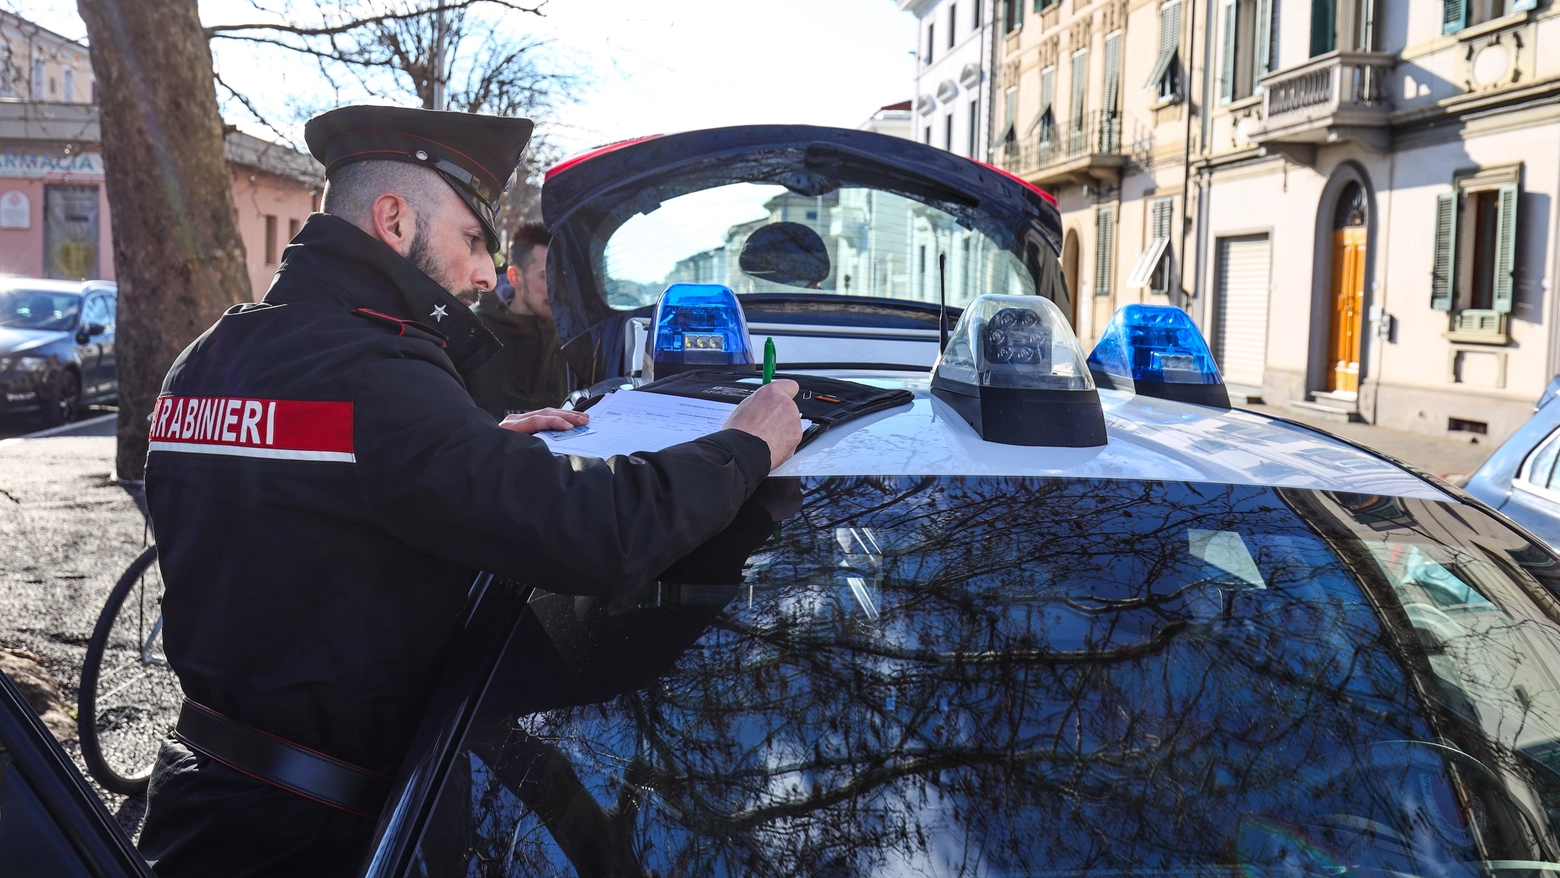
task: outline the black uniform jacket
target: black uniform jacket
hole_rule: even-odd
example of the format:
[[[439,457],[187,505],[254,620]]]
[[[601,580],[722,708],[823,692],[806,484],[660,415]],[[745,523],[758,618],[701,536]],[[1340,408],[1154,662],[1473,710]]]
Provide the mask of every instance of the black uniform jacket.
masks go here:
[[[567,366],[561,353],[558,334],[552,321],[536,315],[513,313],[494,293],[484,293],[473,311],[482,323],[502,344],[502,350],[469,373],[467,383],[472,399],[500,422],[506,415],[562,405],[568,393]]]
[[[188,696],[236,720],[377,772],[396,774],[450,649],[470,583],[478,569],[564,594],[607,595],[638,587],[725,527],[770,469],[767,444],[751,435],[729,430],[659,452],[606,460],[553,456],[542,440],[502,429],[468,397],[461,375],[488,357],[495,342],[466,307],[389,248],[340,218],[316,213],[295,239],[263,303],[234,307],[184,352],[169,372],[153,419],[146,488],[166,586],[164,646]]]

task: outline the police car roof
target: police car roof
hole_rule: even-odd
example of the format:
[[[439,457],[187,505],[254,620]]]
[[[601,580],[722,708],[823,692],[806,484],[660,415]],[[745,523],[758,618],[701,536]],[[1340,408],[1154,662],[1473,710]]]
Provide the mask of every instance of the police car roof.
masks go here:
[[[878,386],[909,389],[916,397],[910,406],[870,415],[828,430],[773,473],[777,476],[861,476],[865,475],[1030,476],[1093,479],[1171,481],[1329,490],[1446,501],[1453,499],[1428,481],[1383,458],[1325,434],[1251,412],[1219,410],[1101,389],[1108,436],[1107,446],[1088,448],[1013,446],[984,441],[960,416],[930,394],[928,376],[910,373],[842,370],[811,373]]]

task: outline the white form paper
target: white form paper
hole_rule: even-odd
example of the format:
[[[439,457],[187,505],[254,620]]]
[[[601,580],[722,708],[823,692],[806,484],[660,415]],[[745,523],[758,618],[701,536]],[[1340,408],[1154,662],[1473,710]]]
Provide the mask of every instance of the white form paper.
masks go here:
[[[654,452],[719,431],[734,409],[736,404],[675,396],[661,393],[623,390],[608,395],[588,410],[591,419],[588,432],[537,433],[555,454],[605,458],[638,452]],[[804,419],[802,425],[804,430],[811,424]]]

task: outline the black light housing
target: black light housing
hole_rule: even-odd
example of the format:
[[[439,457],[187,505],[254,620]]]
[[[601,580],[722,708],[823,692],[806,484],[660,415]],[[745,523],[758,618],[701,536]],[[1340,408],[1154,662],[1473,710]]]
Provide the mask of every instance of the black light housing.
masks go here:
[[[1102,406],[1083,353],[1065,318],[1053,303],[1037,296],[981,295],[965,309],[932,375],[931,392],[968,422],[984,440],[1004,444],[1030,446],[1088,447],[1106,445],[1107,437]]]

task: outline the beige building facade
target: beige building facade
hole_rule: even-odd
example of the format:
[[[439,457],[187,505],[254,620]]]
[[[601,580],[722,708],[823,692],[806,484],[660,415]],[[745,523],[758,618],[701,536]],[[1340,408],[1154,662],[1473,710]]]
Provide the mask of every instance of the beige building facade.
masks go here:
[[[994,159],[1057,195],[1065,226],[1064,270],[1079,302],[1074,325],[1088,343],[1118,306],[1131,302],[1177,304],[1199,321],[1236,395],[1427,434],[1498,442],[1520,425],[1560,362],[1553,284],[1560,188],[1560,13],[1530,0],[1023,0],[1006,7],[999,77],[1011,118],[998,112]]]

